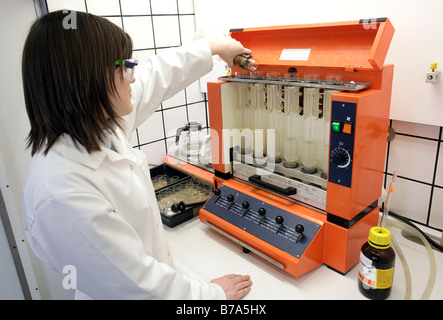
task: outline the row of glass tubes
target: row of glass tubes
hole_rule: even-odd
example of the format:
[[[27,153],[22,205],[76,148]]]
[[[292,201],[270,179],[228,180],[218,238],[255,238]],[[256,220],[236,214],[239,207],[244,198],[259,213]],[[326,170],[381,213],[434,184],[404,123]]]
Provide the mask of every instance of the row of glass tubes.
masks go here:
[[[314,73],[305,74],[302,79],[297,77],[298,74],[294,72],[292,73],[286,73],[282,76],[281,72],[267,72],[265,76],[264,71],[256,71],[242,70],[230,76],[235,77],[241,76],[239,77],[246,76],[251,78],[255,78],[273,80],[296,79],[310,81],[315,81],[320,80],[320,74]],[[342,75],[338,74],[331,74],[325,76],[326,83],[334,83],[342,81]]]

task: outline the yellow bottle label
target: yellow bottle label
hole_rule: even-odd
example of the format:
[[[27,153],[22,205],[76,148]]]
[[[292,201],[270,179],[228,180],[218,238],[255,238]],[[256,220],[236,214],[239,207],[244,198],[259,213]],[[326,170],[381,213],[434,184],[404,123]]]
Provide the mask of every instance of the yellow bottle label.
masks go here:
[[[394,267],[387,269],[378,269],[374,267],[371,260],[369,259],[361,252],[360,257],[359,269],[358,276],[359,274],[359,279],[366,287],[370,287],[376,289],[386,289],[392,286],[393,280],[394,271]]]
[[[394,270],[394,266],[393,268],[387,269],[377,269],[376,276],[376,288],[379,289],[386,289],[392,286],[393,280]]]

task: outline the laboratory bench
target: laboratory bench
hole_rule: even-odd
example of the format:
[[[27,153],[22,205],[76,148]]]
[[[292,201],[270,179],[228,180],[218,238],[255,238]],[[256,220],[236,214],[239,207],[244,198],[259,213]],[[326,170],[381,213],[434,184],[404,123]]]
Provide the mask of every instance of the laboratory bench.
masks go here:
[[[252,290],[242,299],[247,300],[354,300],[367,299],[359,292],[357,284],[358,264],[344,275],[323,265],[299,277],[295,277],[263,258],[252,252],[244,253],[241,245],[225,237],[200,221],[197,216],[190,220],[173,228],[164,227],[174,260],[176,269],[185,274],[208,282],[213,279],[230,273],[250,275],[253,282]],[[425,247],[419,243],[406,239],[398,228],[392,227],[391,231],[406,258],[412,277],[412,300],[420,299],[427,284],[430,272],[430,261]],[[406,290],[406,279],[402,263],[397,254],[393,287],[389,299],[398,300],[404,299]],[[435,284],[429,299],[443,299],[443,253],[433,249],[435,257],[437,270]],[[426,228],[428,234],[440,237],[442,233]]]

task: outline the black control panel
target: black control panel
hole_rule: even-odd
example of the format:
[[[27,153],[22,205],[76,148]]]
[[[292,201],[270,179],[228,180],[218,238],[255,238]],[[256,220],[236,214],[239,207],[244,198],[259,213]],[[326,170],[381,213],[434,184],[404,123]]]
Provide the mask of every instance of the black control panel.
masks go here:
[[[355,119],[356,117],[356,104],[352,103],[337,101],[333,101],[331,107],[331,119],[330,142],[330,150],[329,169],[328,173],[329,181],[350,188],[352,180],[352,167],[354,148]]]
[[[250,196],[222,184],[219,189],[216,189],[203,208],[209,212],[256,237],[297,258],[300,258],[312,240],[313,240],[321,226],[317,224]]]

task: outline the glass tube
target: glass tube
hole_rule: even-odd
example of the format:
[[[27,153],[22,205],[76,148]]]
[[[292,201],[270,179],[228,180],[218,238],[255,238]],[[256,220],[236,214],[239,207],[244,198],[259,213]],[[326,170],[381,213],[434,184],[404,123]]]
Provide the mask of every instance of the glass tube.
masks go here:
[[[251,130],[252,118],[252,111],[250,97],[250,85],[247,83],[238,83],[238,109],[236,113],[237,124],[236,129],[238,129],[240,133],[240,149],[242,154],[248,154],[252,152],[252,134]]]
[[[267,85],[267,103],[268,119],[267,142],[267,155],[269,161],[277,163],[281,161],[281,153],[283,141],[284,116],[282,108],[282,90],[281,86],[277,85]]]
[[[266,96],[265,91],[265,85],[258,83],[251,85],[251,105],[254,110],[253,114],[254,132],[254,157],[259,159],[263,159],[266,155],[266,132],[268,125],[268,119],[265,101]]]
[[[237,102],[237,109],[235,113],[236,115],[235,120],[236,118],[236,123],[234,127],[235,129],[242,130],[244,126],[243,115],[243,111],[245,103],[246,98],[245,97],[246,93],[245,89],[247,85],[246,83],[238,83],[237,86],[238,97]]]
[[[320,136],[319,131],[321,122],[318,117],[319,113],[319,89],[315,88],[304,88],[303,117],[303,131],[302,150],[301,154],[302,158],[302,172],[310,174],[313,174],[317,172],[318,150],[317,152],[319,136]]]
[[[329,159],[330,121],[331,106],[332,100],[331,95],[338,91],[332,90],[324,90],[323,99],[323,137],[320,150],[319,161],[319,166],[322,171],[321,178],[327,179]]]
[[[284,166],[287,167],[294,168],[298,166],[297,162],[299,155],[301,132],[303,122],[300,113],[299,98],[301,94],[298,87],[294,87],[286,86],[284,90],[285,132],[283,152],[285,160]]]

